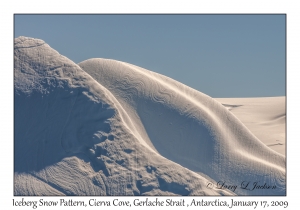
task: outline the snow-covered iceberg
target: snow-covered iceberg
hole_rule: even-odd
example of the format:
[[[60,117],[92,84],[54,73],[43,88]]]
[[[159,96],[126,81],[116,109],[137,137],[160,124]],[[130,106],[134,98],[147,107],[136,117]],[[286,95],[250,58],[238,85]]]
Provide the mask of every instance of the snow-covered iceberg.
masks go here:
[[[285,195],[285,157],[269,148],[258,139],[224,106],[212,98],[167,77],[124,62],[104,59],[92,59],[76,64],[53,49],[42,40],[18,36],[15,40],[14,89],[14,195]]]

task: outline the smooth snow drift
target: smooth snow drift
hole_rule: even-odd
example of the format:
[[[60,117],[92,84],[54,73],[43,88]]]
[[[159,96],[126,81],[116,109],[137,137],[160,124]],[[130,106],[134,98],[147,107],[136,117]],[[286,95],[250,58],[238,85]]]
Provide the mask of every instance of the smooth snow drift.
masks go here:
[[[15,143],[14,159],[15,175],[14,195],[235,195],[285,195],[285,158],[262,143],[231,113],[220,103],[208,96],[169,78],[127,63],[103,59],[90,59],[77,65],[51,48],[41,40],[23,37],[15,38]]]
[[[286,143],[285,144],[286,134],[286,104],[285,97],[284,96],[280,97],[274,97],[252,98],[214,98],[221,103],[229,110],[260,140],[265,144],[274,150],[284,155],[285,155]]]

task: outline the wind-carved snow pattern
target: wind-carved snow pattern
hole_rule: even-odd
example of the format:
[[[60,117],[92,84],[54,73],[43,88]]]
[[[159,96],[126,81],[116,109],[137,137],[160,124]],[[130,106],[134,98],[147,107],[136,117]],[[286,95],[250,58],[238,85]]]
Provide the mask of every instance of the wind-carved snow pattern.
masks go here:
[[[236,195],[285,195],[285,158],[264,145],[223,106],[210,97],[169,78],[127,63],[112,60],[98,59],[87,60],[77,65],[51,48],[41,40],[23,37],[15,38],[15,54],[14,85],[15,89],[14,180],[14,195]],[[276,189],[259,189],[251,190],[241,189],[242,181],[276,186]],[[220,187],[217,183],[224,182],[228,185],[237,185],[236,191]],[[211,182],[215,187],[207,186]]]

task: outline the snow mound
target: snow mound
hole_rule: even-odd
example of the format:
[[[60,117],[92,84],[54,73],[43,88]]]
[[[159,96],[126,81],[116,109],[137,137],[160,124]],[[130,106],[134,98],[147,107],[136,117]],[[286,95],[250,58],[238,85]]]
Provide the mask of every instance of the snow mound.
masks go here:
[[[244,189],[237,189],[236,194],[285,194],[285,158],[272,150],[261,142],[234,116],[222,105],[210,97],[167,77],[127,63],[105,59],[90,59],[79,64],[80,67],[111,92],[130,115],[136,130],[140,131],[141,140],[148,144],[149,148],[153,147],[161,155],[193,171],[204,174],[217,182],[240,186],[243,181],[258,182],[263,185],[276,186],[276,190],[255,190],[248,192]]]
[[[113,60],[95,59],[82,62],[78,65],[60,54],[41,40],[24,37],[15,38],[14,93],[14,118],[15,123],[14,146],[14,195],[232,195],[236,194],[247,195],[285,195],[285,160],[283,156],[273,151],[263,144],[224,107],[210,97],[163,76],[129,64]],[[242,181],[248,181],[251,186],[255,182],[277,187],[274,189],[257,189],[251,190],[241,189]],[[231,191],[215,183],[226,182],[226,185],[237,185],[237,189]],[[208,187],[209,182],[214,183],[215,187]]]

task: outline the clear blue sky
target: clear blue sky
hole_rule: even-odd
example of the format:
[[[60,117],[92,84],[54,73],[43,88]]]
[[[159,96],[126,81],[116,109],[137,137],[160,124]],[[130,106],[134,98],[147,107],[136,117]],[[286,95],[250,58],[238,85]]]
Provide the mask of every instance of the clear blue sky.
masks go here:
[[[42,39],[61,54],[78,63],[87,59],[96,57],[113,59],[128,62],[172,78],[213,97],[249,97],[282,96],[286,95],[286,15],[280,15],[14,15],[14,21],[15,37],[24,36]]]

